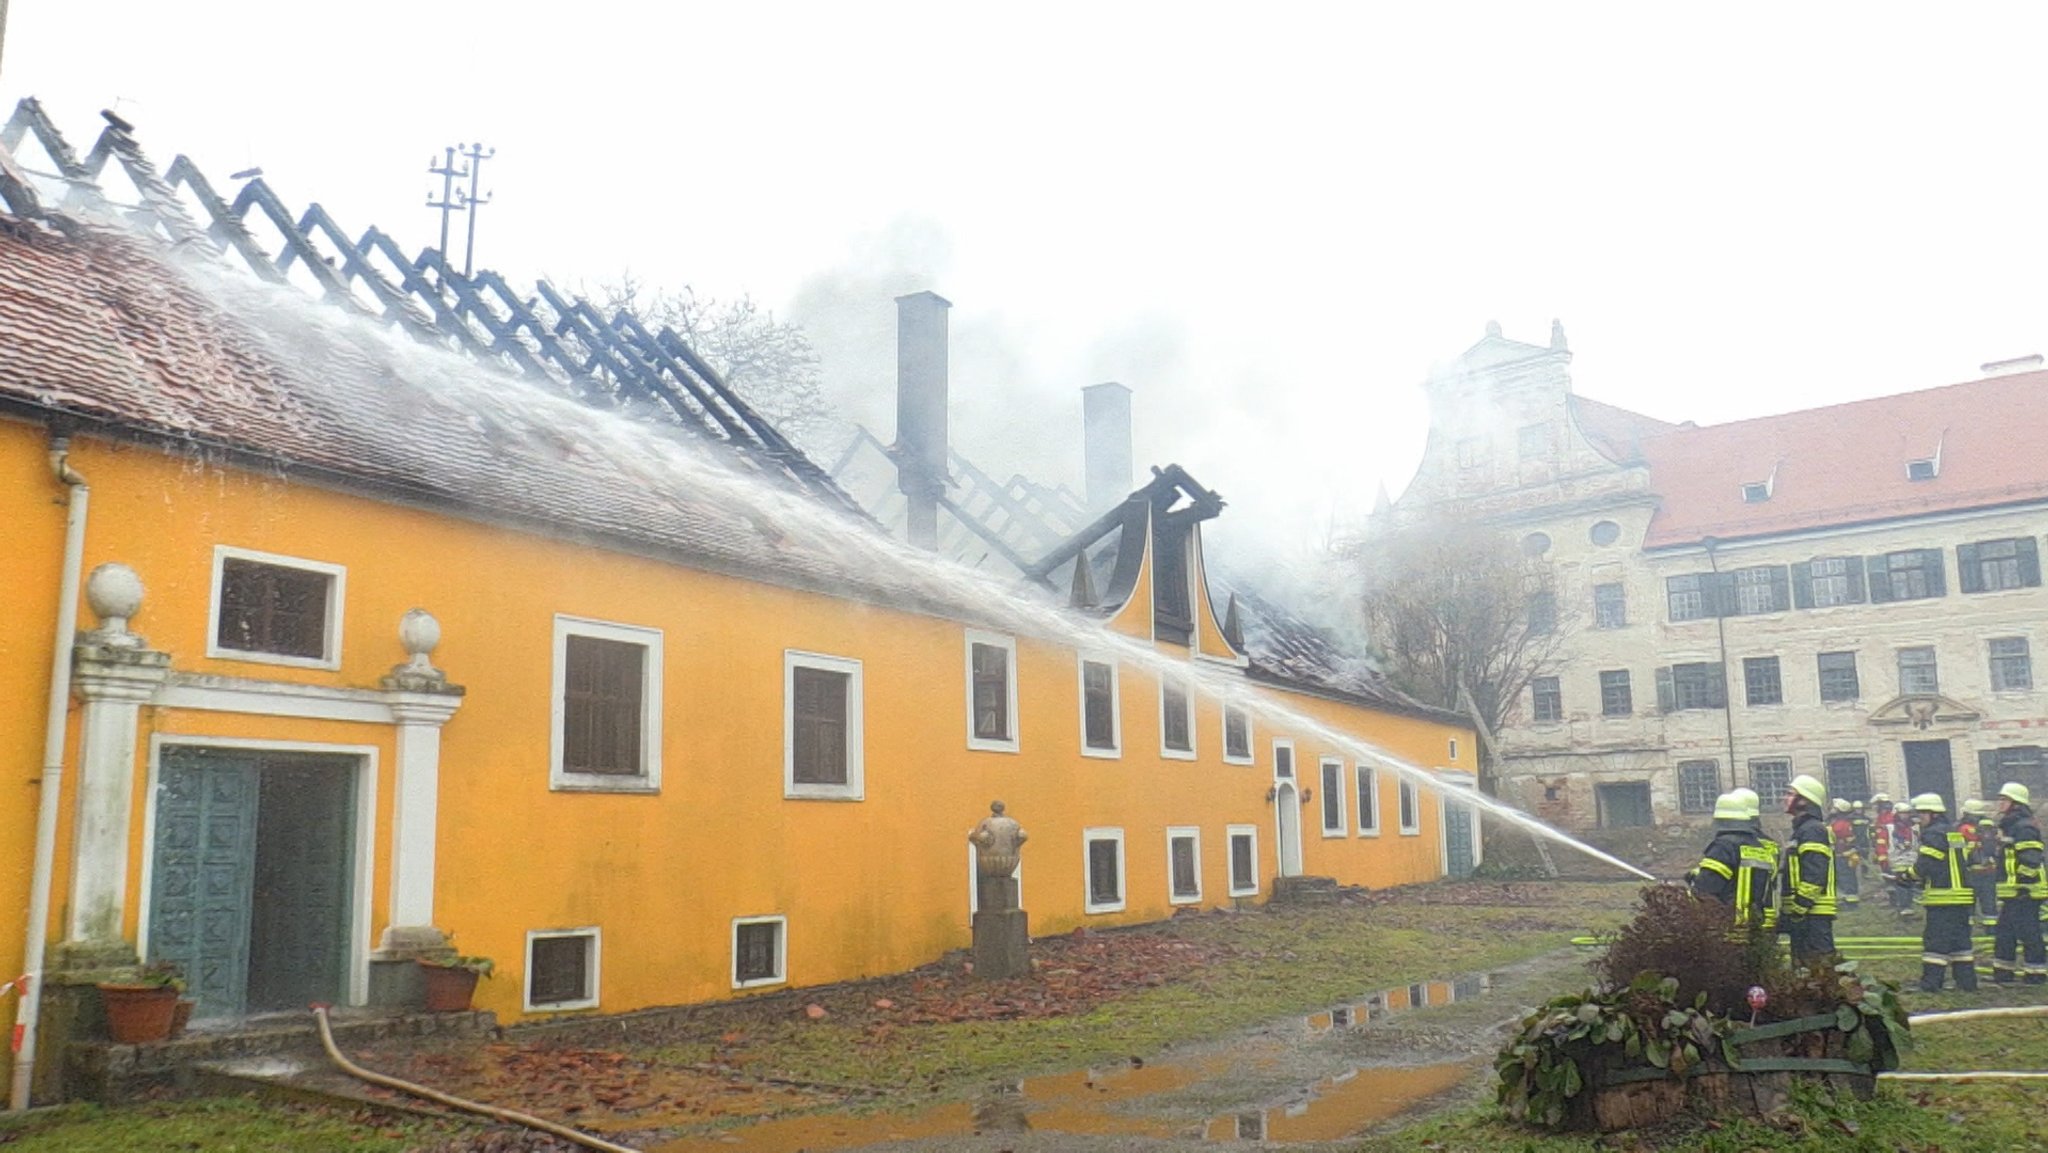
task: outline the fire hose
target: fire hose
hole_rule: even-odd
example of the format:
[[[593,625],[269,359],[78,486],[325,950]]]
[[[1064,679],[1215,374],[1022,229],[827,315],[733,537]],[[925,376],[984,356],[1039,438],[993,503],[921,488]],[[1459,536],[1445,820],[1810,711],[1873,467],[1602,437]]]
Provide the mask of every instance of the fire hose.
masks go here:
[[[640,1153],[638,1151],[536,1116],[463,1099],[417,1084],[367,1070],[353,1063],[338,1049],[332,1034],[326,1005],[316,1004],[311,1007],[316,1019],[322,1043],[328,1055],[345,1073],[371,1084],[399,1091],[449,1108],[540,1131],[602,1153]]]
[[[2048,1071],[1989,1070],[1958,1072],[1912,1072],[1890,1071],[1877,1074],[1879,1078],[1888,1081],[1909,1082],[1972,1083],[1980,1081],[2048,1081]],[[2048,1016],[2048,1005],[2003,1007],[1914,1014],[1908,1017],[1909,1023],[1915,1026],[1937,1022],[1954,1022],[2000,1018],[2028,1018]]]

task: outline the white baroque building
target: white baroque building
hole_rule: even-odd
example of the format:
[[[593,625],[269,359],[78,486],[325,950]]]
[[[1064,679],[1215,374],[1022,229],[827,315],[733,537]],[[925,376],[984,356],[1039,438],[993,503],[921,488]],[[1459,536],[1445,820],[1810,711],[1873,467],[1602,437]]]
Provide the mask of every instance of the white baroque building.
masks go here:
[[[2015,779],[2048,796],[2048,695],[2037,689],[2033,659],[2048,641],[2048,593],[2041,588],[2040,539],[2048,529],[2048,375],[2037,358],[1986,367],[1983,380],[1711,426],[1666,423],[1573,394],[1562,326],[1545,347],[1508,340],[1491,324],[1486,337],[1425,382],[1432,419],[1424,461],[1393,511],[1398,521],[1449,510],[1500,525],[1555,570],[1555,603],[1530,606],[1562,631],[1558,665],[1530,688],[1500,735],[1502,795],[1562,827],[1624,827],[1708,814],[1717,792],[1747,784],[1772,802],[1796,773],[1819,776],[1837,798],[1939,791],[1953,804]]]

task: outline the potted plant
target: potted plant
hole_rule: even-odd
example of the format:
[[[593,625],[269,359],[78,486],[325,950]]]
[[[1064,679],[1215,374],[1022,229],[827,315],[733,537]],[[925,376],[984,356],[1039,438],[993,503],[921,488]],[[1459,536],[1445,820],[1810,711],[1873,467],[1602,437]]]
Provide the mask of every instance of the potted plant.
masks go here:
[[[449,954],[433,958],[419,958],[424,978],[425,1008],[428,1012],[460,1012],[469,1010],[475,988],[480,978],[489,978],[494,974],[495,963],[488,957],[456,954],[451,950]]]
[[[112,1038],[116,1043],[135,1044],[162,1041],[170,1035],[175,1013],[186,984],[177,968],[168,962],[157,961],[143,967],[132,981],[102,983],[98,985]]]

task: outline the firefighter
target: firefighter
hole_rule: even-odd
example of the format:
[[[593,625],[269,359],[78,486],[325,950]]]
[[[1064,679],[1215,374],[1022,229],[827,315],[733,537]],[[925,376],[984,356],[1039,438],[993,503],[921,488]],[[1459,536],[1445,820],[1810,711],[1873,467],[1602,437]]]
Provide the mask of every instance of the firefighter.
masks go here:
[[[1890,876],[1895,878],[1912,874],[1912,866],[1917,857],[1918,838],[1917,817],[1909,799],[1899,803],[1893,813],[1890,842]],[[1900,918],[1909,919],[1914,916],[1912,887],[1904,883],[1894,883],[1889,890],[1892,906]]]
[[[1718,797],[1714,811],[1714,834],[1698,866],[1687,877],[1694,894],[1732,906],[1736,925],[1763,927],[1770,904],[1771,878],[1776,863],[1773,847],[1761,838],[1751,823],[1752,816],[1748,804],[1737,792],[1731,792]]]
[[[1870,814],[1868,802],[1858,801],[1853,803],[1850,816],[1858,858],[1858,868],[1859,878],[1873,859],[1873,820]]]
[[[1832,802],[1834,816],[1829,826],[1837,867],[1840,902],[1852,908],[1860,903],[1860,860],[1852,816],[1853,806],[1847,799],[1837,798]]]
[[[1775,932],[1779,921],[1777,874],[1777,846],[1764,832],[1761,821],[1761,799],[1758,793],[1748,787],[1738,787],[1729,794],[1742,804],[1750,831],[1755,834],[1755,843],[1744,847],[1745,858],[1753,868],[1762,870],[1753,882],[1753,900],[1760,914],[1758,923],[1767,930]]]
[[[1990,802],[1974,799],[1964,804],[1967,817],[1963,827],[1970,847],[1970,883],[1974,896],[1974,909],[1978,926],[1988,928],[1995,923],[1997,915],[1996,887],[2002,855],[1995,808]]]
[[[1833,925],[1836,913],[1836,869],[1831,836],[1823,822],[1827,799],[1825,787],[1815,778],[1802,774],[1790,780],[1784,810],[1793,817],[1793,828],[1780,866],[1781,928],[1789,935],[1791,952],[1794,962],[1815,962],[1834,954]]]
[[[1891,832],[1894,810],[1888,795],[1877,792],[1870,801],[1875,812],[1870,825],[1871,853],[1880,877],[1889,876],[1891,872],[1890,852]]]
[[[1970,917],[1974,897],[1967,880],[1968,845],[1963,833],[1948,821],[1946,802],[1939,794],[1927,793],[1912,798],[1912,808],[1921,816],[1920,843],[1911,874],[1900,879],[1920,887],[1926,916],[1923,938],[1921,990],[1934,993],[1942,989],[1945,971],[1951,974],[1959,991],[1976,991],[1977,983]]]
[[[1995,941],[1994,981],[2010,983],[2022,951],[2024,960],[2018,969],[2024,984],[2048,984],[2048,948],[2044,948],[2040,914],[2043,899],[2048,897],[2048,866],[2044,866],[2043,835],[2031,812],[2029,790],[2023,784],[2008,782],[1999,789],[1999,821],[2002,859],[1996,891],[2000,904]]]

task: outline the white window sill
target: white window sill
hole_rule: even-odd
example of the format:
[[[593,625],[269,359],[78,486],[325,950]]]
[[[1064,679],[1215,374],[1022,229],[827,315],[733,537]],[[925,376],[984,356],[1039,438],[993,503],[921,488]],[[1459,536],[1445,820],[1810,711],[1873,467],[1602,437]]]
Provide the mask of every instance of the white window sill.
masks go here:
[[[1123,901],[1112,904],[1099,905],[1091,904],[1084,906],[1084,914],[1089,915],[1098,915],[1124,912],[1126,905]]]
[[[732,987],[737,990],[760,988],[783,985],[787,983],[787,977],[778,975],[773,977],[759,978],[734,982]]]
[[[1194,750],[1178,750],[1162,748],[1160,755],[1162,759],[1182,761],[1193,761],[1199,758]]]
[[[993,752],[1014,754],[1019,752],[1019,742],[1015,740],[999,741],[970,738],[966,744],[969,751]]]
[[[1321,834],[1324,839],[1332,839],[1343,838],[1348,835],[1347,830],[1343,828],[1337,828],[1333,829],[1327,827],[1321,830]]]
[[[1240,757],[1227,755],[1223,759],[1223,763],[1228,765],[1251,766],[1255,764],[1255,760],[1249,756]]]
[[[660,792],[660,784],[641,778],[611,778],[581,774],[559,774],[550,780],[550,790],[558,792],[605,793],[656,795]]]
[[[1363,838],[1378,838],[1381,834],[1381,830],[1377,825],[1372,827],[1362,828],[1357,831],[1356,836]]]
[[[1203,899],[1199,892],[1191,895],[1178,895],[1170,896],[1169,901],[1170,905],[1177,906],[1200,905]]]
[[[1411,828],[1405,827],[1400,830],[1400,835],[1405,836],[1419,836],[1421,832],[1420,826]]]
[[[1107,748],[1093,748],[1084,745],[1081,751],[1084,757],[1113,760],[1122,758],[1122,751],[1120,746]]]
[[[785,789],[784,800],[809,800],[833,802],[860,802],[864,800],[864,789],[859,786],[800,786],[793,789]]]

